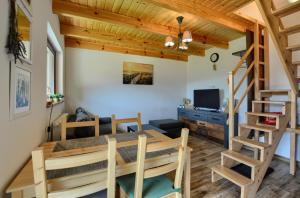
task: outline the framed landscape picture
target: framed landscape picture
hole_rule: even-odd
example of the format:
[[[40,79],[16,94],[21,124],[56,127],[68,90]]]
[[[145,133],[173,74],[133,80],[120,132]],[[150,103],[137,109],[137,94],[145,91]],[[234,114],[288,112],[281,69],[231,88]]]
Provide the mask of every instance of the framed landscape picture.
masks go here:
[[[11,86],[10,93],[10,113],[11,119],[15,119],[19,117],[21,117],[30,113],[31,107],[31,72],[28,70],[18,66],[14,64],[11,64],[11,82],[10,88]]]
[[[144,85],[153,85],[153,65],[149,64],[136,63],[130,62],[124,62],[123,65],[123,84],[127,84]]]

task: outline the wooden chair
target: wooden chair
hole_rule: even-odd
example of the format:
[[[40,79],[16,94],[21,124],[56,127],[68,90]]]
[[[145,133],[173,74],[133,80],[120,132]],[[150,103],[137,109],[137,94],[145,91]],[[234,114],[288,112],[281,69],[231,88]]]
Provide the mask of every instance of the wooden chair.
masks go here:
[[[138,144],[137,161],[137,167],[136,174],[125,176],[118,178],[117,181],[120,187],[120,193],[121,197],[139,198],[144,197],[144,198],[161,197],[182,197],[181,191],[181,187],[183,172],[187,150],[188,135],[189,131],[188,129],[182,129],[181,137],[179,138],[157,143],[147,144],[146,145],[147,137],[145,134],[139,136]],[[144,167],[145,157],[147,153],[155,152],[174,148],[178,148],[178,161],[165,165],[145,170]],[[164,175],[176,169],[175,180],[173,183],[170,179]]]
[[[141,117],[141,113],[138,113],[136,118],[130,118],[120,119],[116,119],[116,117],[114,113],[112,116],[112,134],[116,134],[117,132],[117,125],[123,123],[131,123],[136,122],[138,125],[138,131],[142,131]]]
[[[36,198],[43,198],[80,197],[88,195],[93,194],[100,191],[100,195],[102,192],[102,190],[107,189],[107,198],[115,198],[115,178],[116,156],[116,138],[107,138],[108,142],[108,146],[107,149],[88,153],[75,153],[75,152],[70,155],[59,157],[51,157],[47,158],[44,154],[43,148],[32,151],[32,157],[34,177],[35,188]],[[58,180],[54,183],[55,179],[47,180],[46,171],[64,169],[77,167],[104,161],[107,160],[107,172],[108,172],[107,176],[104,180],[91,178],[82,179],[77,183],[73,182],[64,184],[62,180]],[[69,150],[68,153],[72,153]]]
[[[64,141],[66,140],[67,129],[69,128],[86,127],[93,126],[95,129],[95,136],[98,137],[100,133],[99,122],[99,117],[97,116],[95,116],[94,121],[90,121],[74,122],[67,122],[67,120],[68,114],[64,114],[62,119],[61,126],[61,140]]]

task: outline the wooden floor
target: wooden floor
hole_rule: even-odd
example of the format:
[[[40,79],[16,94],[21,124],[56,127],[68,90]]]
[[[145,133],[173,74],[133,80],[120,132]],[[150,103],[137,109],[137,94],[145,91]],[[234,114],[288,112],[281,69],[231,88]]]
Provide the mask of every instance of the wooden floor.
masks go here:
[[[194,198],[210,197],[223,198],[231,198],[240,197],[240,188],[232,183],[228,181],[223,179],[219,181],[214,184],[211,183],[211,172],[210,167],[215,165],[220,164],[220,154],[224,149],[222,145],[206,139],[203,137],[196,137],[192,136],[189,140],[189,145],[194,149],[192,154],[191,187],[191,197]],[[257,195],[258,198],[290,198],[294,197],[300,198],[300,171],[298,171],[295,177],[289,174],[289,164],[276,159],[271,163],[271,167],[274,168],[274,172],[266,178],[263,182]]]

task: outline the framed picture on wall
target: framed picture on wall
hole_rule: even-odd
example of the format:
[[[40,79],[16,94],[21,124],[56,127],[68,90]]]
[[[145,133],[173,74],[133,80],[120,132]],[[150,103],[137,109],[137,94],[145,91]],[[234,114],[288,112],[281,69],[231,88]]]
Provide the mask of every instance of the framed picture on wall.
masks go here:
[[[14,119],[25,116],[31,112],[31,72],[30,70],[20,66],[11,62],[10,73],[11,73],[10,78],[10,119]]]
[[[124,62],[123,65],[123,84],[127,84],[144,85],[153,85],[153,65],[149,64],[138,63],[128,62]]]

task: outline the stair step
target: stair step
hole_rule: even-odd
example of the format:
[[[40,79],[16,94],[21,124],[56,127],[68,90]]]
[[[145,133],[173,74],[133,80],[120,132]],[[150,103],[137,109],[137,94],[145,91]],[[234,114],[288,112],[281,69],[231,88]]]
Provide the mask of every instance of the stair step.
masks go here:
[[[296,51],[300,50],[300,44],[296,44],[298,45],[293,45],[286,47],[286,50],[295,51]]]
[[[266,94],[277,95],[288,95],[290,91],[290,90],[283,89],[280,89],[276,90],[262,90],[258,91],[262,94]]]
[[[262,104],[266,104],[281,105],[287,105],[285,104],[290,102],[288,101],[251,101],[254,103]]]
[[[279,129],[276,129],[274,125],[272,125],[261,123],[256,123],[257,126],[264,127],[268,127],[273,128],[277,130]]]
[[[295,129],[289,128],[287,128],[287,131],[291,132],[295,132],[296,134],[300,134],[300,127],[298,124]]]
[[[288,4],[288,5],[278,9],[272,12],[273,14],[274,15],[278,17],[283,17],[291,14],[296,12],[300,10],[300,1],[296,1],[296,2]]]
[[[236,161],[244,164],[250,167],[254,168],[262,164],[261,163],[261,162],[252,158],[247,156],[240,153],[229,150],[222,152],[222,156],[223,155]]]
[[[241,187],[244,187],[249,185],[252,184],[252,180],[230,169],[226,167],[221,165],[217,165],[217,166],[212,167],[212,171],[227,179],[237,185]]]
[[[247,128],[247,129],[251,129],[259,131],[262,131],[270,133],[277,131],[277,129],[276,128],[272,126],[268,126],[264,125],[265,126],[259,125],[255,125],[245,124],[241,124],[240,127]]]
[[[255,140],[249,139],[244,137],[236,136],[238,137],[233,137],[232,140],[234,141],[242,144],[253,148],[257,148],[263,150],[269,147],[270,145],[265,143],[259,142]]]
[[[263,117],[269,117],[279,119],[280,116],[284,116],[283,115],[269,112],[248,112],[245,114],[249,115]]]
[[[291,64],[295,65],[300,65],[300,61],[296,61]]]
[[[286,28],[282,30],[280,30],[280,33],[294,34],[300,32],[300,25],[296,25],[294,26],[293,26]]]

